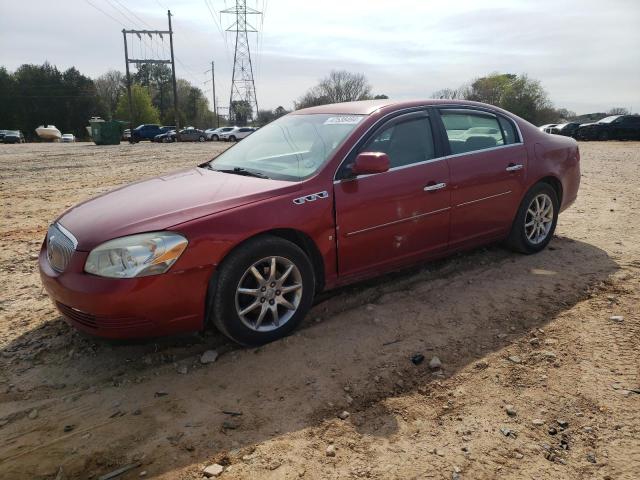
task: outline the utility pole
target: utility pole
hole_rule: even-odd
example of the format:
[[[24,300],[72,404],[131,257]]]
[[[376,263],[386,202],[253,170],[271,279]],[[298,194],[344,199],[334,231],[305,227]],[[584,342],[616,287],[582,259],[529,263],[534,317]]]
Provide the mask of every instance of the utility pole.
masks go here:
[[[177,89],[176,77],[175,68],[174,53],[173,44],[173,35],[171,19],[171,13],[168,9],[168,19],[169,29],[170,47],[171,57],[172,77],[173,86],[174,102],[174,121],[177,133],[179,130],[178,104]]]
[[[138,66],[145,64],[171,64],[174,102],[174,118],[176,129],[179,129],[178,107],[177,88],[175,70],[175,63],[173,45],[173,33],[171,25],[171,13],[168,9],[168,16],[169,30],[122,30],[124,41],[125,58],[127,82],[127,92],[129,103],[129,120],[130,130],[133,130],[134,109],[132,101],[131,80],[129,64],[134,64]],[[161,38],[169,34],[171,59],[129,58],[128,49],[128,35],[136,35],[141,42],[144,34],[152,39],[155,34]],[[129,141],[133,141],[131,137]]]
[[[219,129],[220,125],[219,117],[218,115],[217,102],[215,86],[214,62],[215,61],[211,61],[211,69],[204,72],[205,73],[211,72],[212,93],[213,105],[214,115],[215,113],[217,126]],[[208,83],[208,80],[203,83]]]
[[[242,122],[255,112],[257,116],[258,106],[248,37],[248,33],[257,33],[257,29],[247,22],[247,15],[262,15],[261,11],[246,6],[246,0],[236,0],[235,7],[220,11],[223,13],[235,15],[235,22],[225,30],[236,33],[235,42],[234,61],[229,108],[229,120],[230,124]],[[235,108],[239,105],[238,101],[244,103],[245,111]]]

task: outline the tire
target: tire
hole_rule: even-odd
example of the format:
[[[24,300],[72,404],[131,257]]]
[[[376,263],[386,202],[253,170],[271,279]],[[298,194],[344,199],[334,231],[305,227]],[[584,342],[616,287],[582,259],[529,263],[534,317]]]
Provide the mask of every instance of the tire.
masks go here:
[[[172,140],[168,137],[163,137],[162,140],[163,143],[170,143],[171,141]]]
[[[200,142],[204,142],[206,140],[204,136],[199,136],[198,141]]]
[[[602,141],[606,141],[610,140],[610,136],[609,132],[605,131],[601,131],[598,137],[598,139]]]
[[[211,138],[212,141],[218,141],[219,139],[218,135],[213,135]]]
[[[235,142],[236,141],[236,137],[232,135],[232,136],[229,137],[229,141],[231,142]]]
[[[545,248],[552,238],[556,227],[559,210],[559,201],[558,196],[554,188],[546,182],[540,182],[533,186],[527,193],[521,203],[515,218],[509,235],[506,242],[507,246],[511,249],[520,253],[529,254],[537,253]],[[551,215],[540,216],[541,221],[537,221],[535,216],[531,213],[537,210],[536,206],[541,204],[542,200],[550,201],[552,208]],[[537,233],[533,232],[536,226],[542,225],[543,230],[538,230]],[[543,221],[545,218],[550,219],[548,223]]]
[[[271,342],[288,335],[298,326],[311,307],[315,291],[315,277],[312,265],[306,254],[293,243],[275,236],[264,235],[247,241],[230,254],[222,263],[218,271],[213,297],[209,299],[210,310],[209,315],[216,327],[225,335],[237,343],[247,346],[256,346]],[[276,274],[271,283],[272,262],[276,262]],[[283,274],[290,266],[294,266],[283,282]],[[259,282],[257,275],[251,271],[253,266],[264,282]],[[274,309],[277,313],[279,321],[275,322]],[[247,293],[238,292],[240,288],[244,289]],[[285,300],[290,307],[282,305]],[[284,289],[292,289],[285,293]]]

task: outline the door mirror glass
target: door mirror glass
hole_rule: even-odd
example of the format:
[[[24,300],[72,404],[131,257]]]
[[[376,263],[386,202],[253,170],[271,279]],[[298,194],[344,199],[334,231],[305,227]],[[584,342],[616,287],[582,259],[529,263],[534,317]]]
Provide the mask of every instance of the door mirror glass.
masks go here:
[[[385,172],[389,170],[390,162],[388,155],[382,152],[363,152],[358,154],[351,169],[352,175],[361,175],[381,173]]]

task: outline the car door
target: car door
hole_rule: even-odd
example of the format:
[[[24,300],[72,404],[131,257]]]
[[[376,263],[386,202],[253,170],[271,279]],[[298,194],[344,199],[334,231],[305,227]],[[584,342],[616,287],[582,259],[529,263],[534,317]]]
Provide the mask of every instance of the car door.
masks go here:
[[[446,249],[448,237],[450,200],[449,183],[449,172],[446,160],[442,156],[440,142],[435,142],[430,118],[425,110],[397,116],[375,130],[369,138],[352,152],[338,173],[334,188],[337,230],[338,266],[339,275],[343,277],[358,276],[372,270],[382,271],[395,264],[407,263],[420,257]],[[390,160],[390,168],[387,172],[349,178],[349,165],[357,154],[365,151],[386,153]]]
[[[451,198],[451,221],[449,247],[453,249],[503,235],[509,231],[523,191],[527,168],[527,153],[520,134],[515,123],[503,116],[487,111],[455,107],[457,108],[439,108],[440,125],[444,130],[450,151],[448,162],[450,170]]]

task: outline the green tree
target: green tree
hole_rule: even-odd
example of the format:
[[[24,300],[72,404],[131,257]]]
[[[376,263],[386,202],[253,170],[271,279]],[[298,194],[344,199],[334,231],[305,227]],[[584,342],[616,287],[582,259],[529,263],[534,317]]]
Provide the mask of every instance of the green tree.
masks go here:
[[[569,112],[565,109],[556,110],[551,103],[545,90],[538,80],[531,79],[525,74],[519,75],[504,73],[493,73],[487,76],[474,79],[468,86],[464,85],[456,89],[446,88],[433,93],[433,97],[438,98],[453,99],[457,98],[481,102],[500,107],[513,113],[537,125],[555,122],[574,112]]]
[[[135,126],[146,123],[160,123],[160,118],[159,111],[152,103],[150,94],[147,88],[141,85],[134,84],[131,89],[132,91],[133,117],[130,119],[128,95],[122,95],[118,102],[115,115],[119,120],[128,120]]]
[[[248,124],[253,118],[253,110],[251,105],[248,101],[244,100],[238,100],[232,102],[231,106],[230,119],[234,120],[236,125],[240,126],[244,126]]]
[[[72,133],[79,137],[86,137],[85,127],[89,118],[93,116],[101,116],[105,114],[105,107],[98,97],[93,81],[73,67],[61,73],[56,67],[46,62],[42,65],[23,64],[11,76],[13,80],[9,85],[11,98],[8,102],[11,111],[10,116],[13,120],[13,128],[22,130],[27,137],[35,137],[34,129],[43,124],[56,125],[62,133]],[[6,73],[0,75],[7,82]],[[2,96],[6,92],[2,88]]]
[[[16,106],[16,93],[17,87],[14,76],[10,73],[4,67],[0,67],[0,119],[2,119],[2,124],[1,128],[11,129],[18,128]]]
[[[263,126],[280,117],[287,114],[288,112],[284,107],[280,106],[273,110],[259,110],[257,115],[256,122],[259,126]]]

